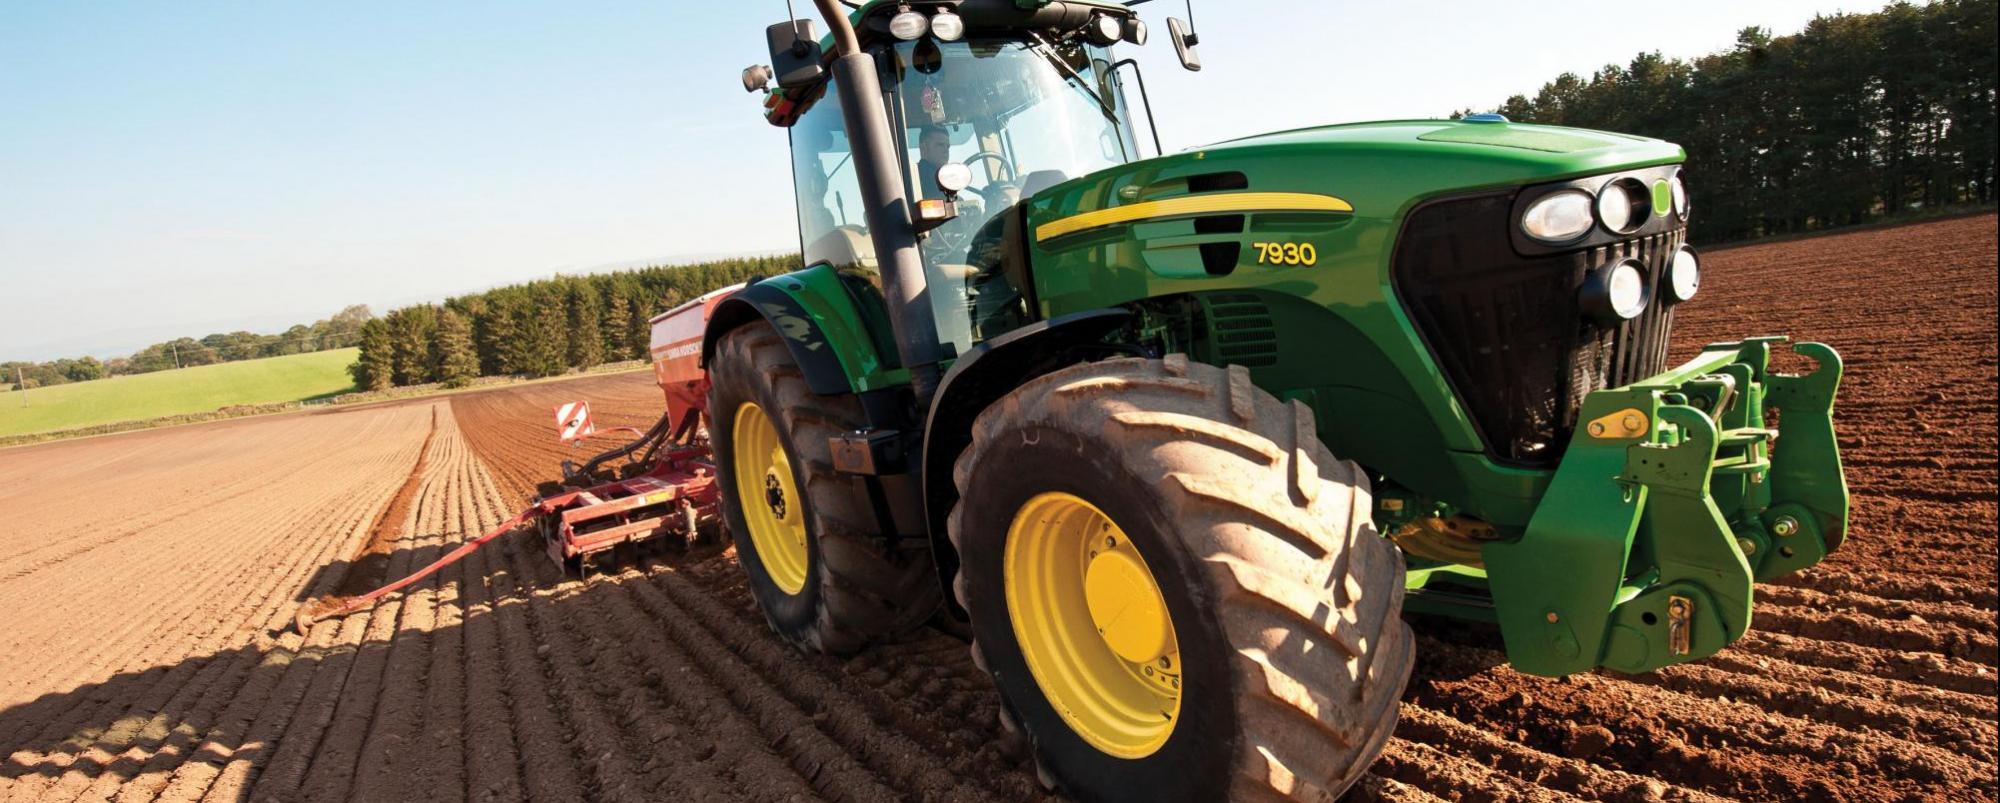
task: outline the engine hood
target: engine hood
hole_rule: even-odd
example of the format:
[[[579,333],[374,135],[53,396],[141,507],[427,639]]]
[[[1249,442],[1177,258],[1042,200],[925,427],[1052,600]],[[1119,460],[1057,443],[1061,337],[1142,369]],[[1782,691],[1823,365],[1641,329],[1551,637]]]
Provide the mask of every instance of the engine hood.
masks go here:
[[[1684,161],[1681,147],[1661,140],[1588,130],[1501,122],[1421,120],[1332,125],[1252,136],[1107,169],[1041,191],[1028,201],[1029,224],[1038,227],[1092,213],[1111,220],[1117,207],[1166,201],[1182,196],[1239,193],[1327,196],[1350,208],[1343,212],[1364,218],[1393,219],[1427,198],[1488,188],[1541,183],[1625,169]]]

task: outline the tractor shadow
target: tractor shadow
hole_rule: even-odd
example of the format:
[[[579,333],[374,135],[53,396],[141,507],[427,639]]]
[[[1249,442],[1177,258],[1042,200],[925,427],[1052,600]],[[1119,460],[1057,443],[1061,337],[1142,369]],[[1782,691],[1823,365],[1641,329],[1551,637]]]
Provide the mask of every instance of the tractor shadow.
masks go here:
[[[1444,682],[1465,681],[1507,667],[1504,641],[1497,624],[1458,619],[1441,615],[1406,612],[1404,616],[1418,640],[1406,701],[1412,701],[1417,690],[1423,688],[1427,681]]]
[[[599,759],[560,729],[533,737],[561,746],[561,757],[517,756],[512,776],[465,778],[470,755],[497,743],[518,744],[522,707],[554,711],[566,700],[550,679],[562,676],[550,646],[595,644],[580,628],[548,629],[576,617],[603,617],[622,582],[649,582],[659,566],[698,576],[724,547],[618,556],[646,575],[614,577],[599,571],[579,581],[556,570],[534,529],[522,527],[407,590],[434,603],[449,594],[459,615],[428,627],[430,607],[411,594],[394,594],[376,608],[318,621],[302,635],[288,626],[294,605],[232,630],[228,622],[204,623],[233,645],[51,692],[0,711],[0,798],[65,799],[136,782],[149,793],[177,783],[176,799],[202,796],[232,800],[466,798],[478,791],[516,800],[527,796],[527,764],[554,759],[589,768]],[[294,599],[368,585],[392,570],[400,576],[438,558],[457,542],[396,549],[320,566]],[[674,742],[652,745],[684,756],[715,753],[718,737],[700,728],[681,727]],[[485,702],[473,698],[473,676],[504,679]],[[427,695],[456,687],[465,700],[442,706],[427,705]],[[432,787],[439,778],[468,783],[465,789]],[[395,621],[376,621],[377,613],[391,613]],[[600,699],[610,709],[624,700]]]
[[[236,630],[227,647],[109,676],[0,710],[0,791],[28,799],[90,797],[124,786],[226,800],[528,798],[530,766],[556,762],[587,769],[602,761],[603,745],[576,737],[565,709],[577,701],[567,666],[576,663],[621,673],[602,651],[602,634],[619,631],[602,620],[630,608],[630,583],[658,582],[662,570],[674,572],[731,608],[746,608],[751,599],[725,543],[618,555],[580,581],[556,569],[533,528],[520,528],[372,609],[316,622],[303,635],[287,628],[291,605]],[[363,591],[422,567],[459,543],[409,544],[327,563],[313,572],[293,598],[308,599],[352,589]],[[1411,616],[1421,640],[1486,645],[1494,649],[1449,650],[1462,657],[1442,660],[1420,645],[1408,700],[1429,680],[1446,681],[1486,672],[1493,666],[1462,655],[1499,654],[1497,629],[1448,619]],[[681,726],[648,750],[684,756],[730,755],[740,747],[714,728]],[[592,679],[581,688],[621,724],[634,696],[663,695],[658,688]],[[995,788],[1033,788],[1032,764],[1000,766],[973,759]],[[913,694],[885,715],[892,721],[922,721],[937,701]],[[995,728],[974,716],[961,737],[997,743]],[[859,672],[832,659],[801,661],[809,672]],[[459,615],[430,619],[429,602],[447,597]],[[474,757],[497,750],[504,758],[473,778]],[[649,775],[624,782],[659,782],[651,796],[673,799],[678,790]],[[524,743],[555,747],[554,755],[516,753]],[[879,656],[862,665],[892,672],[895,658]],[[632,755],[628,766],[645,766],[652,755]],[[988,691],[982,707],[998,708],[997,692]],[[717,799],[753,799],[741,789]],[[624,629],[658,624],[627,619]]]

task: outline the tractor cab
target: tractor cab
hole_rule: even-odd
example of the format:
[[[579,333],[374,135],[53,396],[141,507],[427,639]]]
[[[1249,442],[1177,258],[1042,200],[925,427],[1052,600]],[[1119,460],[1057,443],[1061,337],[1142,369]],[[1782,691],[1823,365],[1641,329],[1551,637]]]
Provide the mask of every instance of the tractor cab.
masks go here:
[[[904,194],[910,204],[939,341],[957,354],[1030,321],[1019,203],[1036,193],[1075,178],[1140,159],[1133,124],[1110,45],[1079,27],[1067,31],[1013,27],[1035,17],[1007,4],[962,3],[927,14],[874,5],[857,12],[864,50],[876,61]],[[826,263],[863,279],[879,272],[857,166],[833,76],[828,73],[818,85],[775,90],[770,119],[789,128],[802,252],[808,265]],[[927,27],[912,40],[900,26],[920,19]],[[1124,16],[1107,16],[1105,31],[1124,27]]]

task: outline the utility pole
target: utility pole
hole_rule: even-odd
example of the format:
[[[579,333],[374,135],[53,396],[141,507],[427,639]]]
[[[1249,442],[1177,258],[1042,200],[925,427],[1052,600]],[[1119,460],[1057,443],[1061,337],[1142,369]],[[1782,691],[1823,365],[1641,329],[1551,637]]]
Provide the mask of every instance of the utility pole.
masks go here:
[[[177,342],[170,342],[170,347],[172,348],[177,370],[181,368],[180,359],[178,355],[178,351]]]
[[[25,407],[29,406],[27,390],[21,366],[17,366],[17,384],[21,397],[21,406]]]

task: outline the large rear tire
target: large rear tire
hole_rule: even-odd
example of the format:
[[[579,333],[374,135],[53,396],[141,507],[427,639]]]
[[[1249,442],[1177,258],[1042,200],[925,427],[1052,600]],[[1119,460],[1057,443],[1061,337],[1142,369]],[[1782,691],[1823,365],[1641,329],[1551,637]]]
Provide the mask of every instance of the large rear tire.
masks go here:
[[[974,660],[995,678],[1006,704],[1002,723],[1028,737],[1044,778],[1088,801],[1333,800],[1357,781],[1392,733],[1412,660],[1412,636],[1400,617],[1405,567],[1395,546],[1373,531],[1368,481],[1354,464],[1335,459],[1316,438],[1311,411],[1258,390],[1241,366],[1224,370],[1175,355],[1163,360],[1124,359],[1079,365],[1030,381],[983,412],[953,474],[961,497],[948,523],[963,564],[953,590],[972,618]]]
[[[834,473],[828,438],[866,425],[858,398],[814,395],[779,335],[767,324],[758,321],[727,333],[719,343],[710,367],[710,433],[723,490],[722,510],[752,591],[773,630],[806,651],[849,655],[873,640],[907,631],[927,621],[942,598],[926,538],[893,539],[870,526],[875,519],[864,488],[855,478]]]

